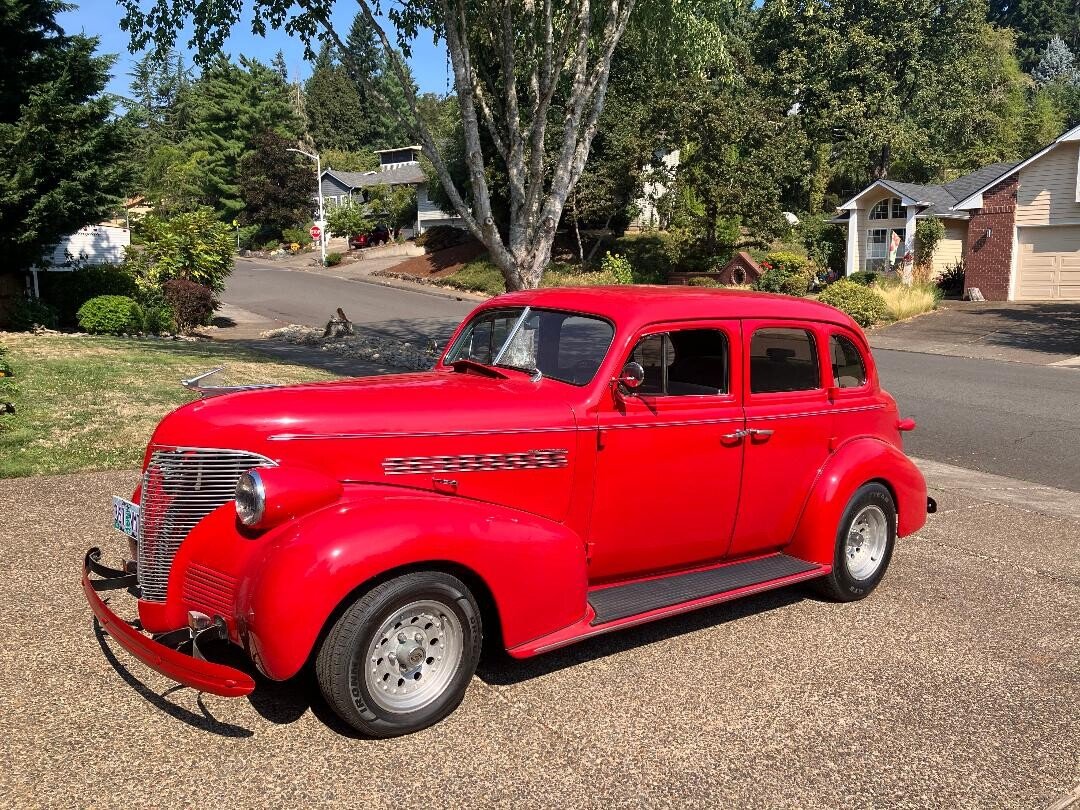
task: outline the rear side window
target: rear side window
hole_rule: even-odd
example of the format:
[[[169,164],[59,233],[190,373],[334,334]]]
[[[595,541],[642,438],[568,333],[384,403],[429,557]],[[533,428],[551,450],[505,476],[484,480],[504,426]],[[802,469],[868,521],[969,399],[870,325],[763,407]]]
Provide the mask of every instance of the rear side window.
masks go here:
[[[833,380],[833,385],[839,388],[856,388],[865,385],[867,381],[865,362],[857,346],[848,338],[841,335],[831,335],[830,340],[830,355]]]
[[[726,394],[729,390],[729,350],[725,334],[719,330],[700,329],[678,331],[647,336],[639,341],[632,354],[630,360],[641,364],[645,371],[644,383],[636,390],[641,394],[676,396],[697,396]]]
[[[750,381],[752,393],[764,393],[787,392],[819,389],[821,385],[816,346],[813,334],[807,330],[791,328],[765,328],[754,331],[750,349]]]

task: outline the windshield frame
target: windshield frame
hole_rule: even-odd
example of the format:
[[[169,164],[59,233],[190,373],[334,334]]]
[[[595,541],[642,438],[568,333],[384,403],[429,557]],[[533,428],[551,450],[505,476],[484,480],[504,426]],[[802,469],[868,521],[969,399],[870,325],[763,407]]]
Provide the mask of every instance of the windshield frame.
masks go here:
[[[536,307],[526,304],[487,307],[475,312],[462,325],[459,332],[449,345],[439,364],[445,367],[452,366],[458,360],[467,359],[478,364],[492,368],[512,370],[528,374],[536,374],[540,369],[527,369],[517,366],[499,363],[530,315],[539,312],[586,318],[606,324],[611,330],[611,336],[602,358],[588,381],[579,383],[546,374],[542,375],[543,379],[550,379],[560,383],[580,388],[590,385],[594,382],[609,357],[617,335],[617,326],[611,318],[600,314],[573,309],[554,307]],[[502,312],[512,314],[517,309],[521,310],[491,362],[485,363],[468,358],[451,359],[469,334],[471,325],[475,322],[494,313]]]

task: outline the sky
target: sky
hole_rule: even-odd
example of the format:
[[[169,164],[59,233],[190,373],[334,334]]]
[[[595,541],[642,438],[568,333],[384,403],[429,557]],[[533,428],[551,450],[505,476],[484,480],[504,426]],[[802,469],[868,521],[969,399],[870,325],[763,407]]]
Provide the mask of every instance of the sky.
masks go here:
[[[98,52],[116,54],[118,58],[113,68],[113,76],[106,91],[122,96],[128,96],[131,69],[139,56],[128,52],[128,34],[119,28],[123,12],[112,0],[71,0],[80,4],[75,9],[60,14],[58,20],[68,34],[83,33],[101,38]],[[300,40],[291,38],[283,31],[268,31],[265,38],[251,34],[249,22],[241,22],[233,31],[226,45],[227,52],[234,58],[244,55],[257,58],[267,64],[280,49],[285,55],[292,80],[298,77],[302,81],[310,77],[311,65],[303,60],[303,45]],[[446,61],[445,48],[433,44],[429,34],[413,43],[413,55],[409,62],[420,91],[444,94],[452,87],[453,80]],[[338,3],[333,19],[335,26],[343,38],[347,34],[357,7],[354,3],[346,0]],[[186,38],[181,36],[178,47],[186,44]]]

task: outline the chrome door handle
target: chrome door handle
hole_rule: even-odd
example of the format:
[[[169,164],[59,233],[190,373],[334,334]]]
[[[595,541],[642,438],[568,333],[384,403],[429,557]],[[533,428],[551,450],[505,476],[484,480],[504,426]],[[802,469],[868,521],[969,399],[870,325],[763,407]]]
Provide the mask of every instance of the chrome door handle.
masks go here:
[[[770,429],[751,429],[746,431],[750,436],[754,437],[769,438],[774,434],[774,430]]]
[[[726,434],[721,437],[722,440],[729,441],[741,440],[751,434],[751,431],[741,429],[732,433]]]

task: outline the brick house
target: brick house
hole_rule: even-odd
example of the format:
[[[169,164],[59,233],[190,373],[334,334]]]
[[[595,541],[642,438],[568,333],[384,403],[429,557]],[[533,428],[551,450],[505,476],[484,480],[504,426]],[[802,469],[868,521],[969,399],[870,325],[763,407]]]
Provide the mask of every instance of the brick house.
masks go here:
[[[936,248],[932,263],[935,274],[961,259],[965,263],[965,288],[978,288],[987,300],[1080,300],[1080,126],[1067,132],[1045,148],[1020,163],[993,164],[944,185],[906,184],[888,179],[875,182],[842,205],[834,221],[848,226],[846,271],[890,268],[915,250],[915,231],[917,220],[934,215],[945,225],[945,237]]]

